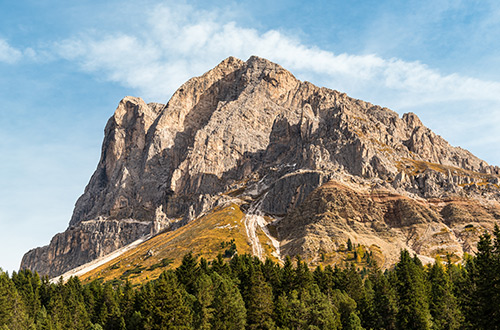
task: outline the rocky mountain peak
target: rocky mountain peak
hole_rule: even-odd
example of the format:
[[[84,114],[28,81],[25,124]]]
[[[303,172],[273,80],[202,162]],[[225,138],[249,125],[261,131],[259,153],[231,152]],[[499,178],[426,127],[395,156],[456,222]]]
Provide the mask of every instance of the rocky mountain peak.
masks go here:
[[[444,139],[425,127],[415,114],[409,112],[401,117],[394,111],[349,97],[343,93],[300,81],[279,65],[254,55],[245,62],[231,56],[201,76],[190,79],[177,90],[166,105],[155,103],[146,104],[141,98],[127,97],[122,100],[106,126],[101,159],[83,194],[76,203],[69,230],[55,237],[49,246],[31,251],[24,256],[22,267],[28,267],[55,275],[147,234],[154,234],[163,229],[174,230],[210,211],[215,207],[231,202],[241,204],[248,214],[266,215],[267,219],[297,218],[296,212],[291,215],[313,191],[330,181],[355,182],[356,189],[377,188],[412,199],[425,199],[458,196],[494,202],[500,200],[498,185],[499,167],[492,167],[465,150],[450,146]],[[76,241],[85,241],[85,247],[77,251],[65,247],[74,245]],[[289,235],[292,222],[282,229]],[[104,239],[116,242],[111,245],[102,244]],[[104,234],[94,232],[98,228],[106,228]],[[288,251],[306,251],[291,247]],[[310,223],[299,220],[295,223]]]
[[[407,113],[403,114],[402,119],[410,129],[413,129],[424,126],[420,120],[417,115],[411,112],[409,113]]]

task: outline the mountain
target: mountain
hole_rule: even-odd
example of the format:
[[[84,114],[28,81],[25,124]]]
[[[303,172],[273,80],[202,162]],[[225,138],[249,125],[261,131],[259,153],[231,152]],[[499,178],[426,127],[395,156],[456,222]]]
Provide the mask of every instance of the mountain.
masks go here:
[[[393,264],[400,248],[406,248],[424,258],[452,254],[458,259],[466,252],[473,253],[473,248],[483,230],[491,230],[500,217],[500,168],[489,165],[462,148],[453,146],[424,126],[414,113],[401,116],[391,110],[349,97],[343,93],[300,81],[278,64],[253,56],[245,62],[231,56],[202,76],[190,79],[175,92],[168,104],[146,103],[141,98],[127,97],[122,100],[106,126],[100,161],[83,194],[77,201],[68,229],[54,236],[49,245],[29,251],[23,258],[21,266],[52,276],[57,276],[142,238],[176,235],[190,226],[200,226],[209,217],[231,206],[241,213],[234,223],[214,224],[199,235],[220,226],[239,226],[238,245],[260,257],[273,254],[277,257],[300,254],[309,262],[340,262],[344,257],[347,240],[379,257],[383,267]],[[223,243],[231,240],[231,232],[211,237]],[[178,244],[170,247],[170,257],[184,249]],[[191,242],[193,237],[180,237],[181,242]],[[265,238],[270,245],[262,244]]]

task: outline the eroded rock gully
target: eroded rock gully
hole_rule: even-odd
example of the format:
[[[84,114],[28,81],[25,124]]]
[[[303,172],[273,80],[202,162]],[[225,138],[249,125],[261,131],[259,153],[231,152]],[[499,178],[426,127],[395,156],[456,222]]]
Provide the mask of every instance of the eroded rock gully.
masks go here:
[[[389,263],[400,247],[408,247],[420,254],[432,257],[441,246],[458,254],[471,250],[477,234],[457,229],[465,222],[475,222],[478,231],[489,228],[498,217],[499,186],[499,168],[490,166],[467,151],[450,145],[423,125],[415,114],[399,115],[389,109],[351,98],[340,92],[300,81],[279,65],[254,56],[245,62],[231,56],[203,75],[189,80],[177,90],[166,105],[155,103],[146,104],[141,98],[127,97],[122,100],[106,126],[100,161],[83,194],[77,201],[68,230],[55,236],[49,245],[29,251],[24,257],[21,266],[55,276],[143,236],[167,229],[174,230],[218,205],[235,200],[243,204],[261,203],[259,211],[270,219],[281,219],[277,226],[283,252],[309,254],[313,260],[317,251],[338,248],[339,242],[348,237],[365,244],[374,243],[387,252]],[[464,211],[454,199],[474,204],[482,218]],[[354,184],[353,191],[327,186],[331,182]],[[441,244],[431,236],[439,229]],[[371,193],[358,193],[367,188]]]

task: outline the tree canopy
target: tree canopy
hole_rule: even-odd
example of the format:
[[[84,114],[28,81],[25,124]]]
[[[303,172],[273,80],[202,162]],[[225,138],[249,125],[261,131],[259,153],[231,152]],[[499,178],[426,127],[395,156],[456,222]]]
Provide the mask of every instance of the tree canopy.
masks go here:
[[[0,270],[0,330],[31,329],[123,329],[383,329],[500,329],[500,230],[497,226],[493,234],[484,233],[478,243],[476,256],[469,257],[463,264],[442,263],[439,259],[434,264],[425,266],[405,249],[401,251],[399,262],[392,268],[383,272],[379,269],[358,269],[353,265],[346,267],[319,266],[312,271],[301,258],[287,258],[282,266],[268,259],[264,262],[252,256],[234,254],[226,258],[221,255],[211,262],[188,253],[178,268],[165,270],[157,279],[135,286],[128,282],[115,281],[106,283],[97,280],[83,285],[76,276],[65,282],[51,283],[48,279],[26,270],[9,274]]]

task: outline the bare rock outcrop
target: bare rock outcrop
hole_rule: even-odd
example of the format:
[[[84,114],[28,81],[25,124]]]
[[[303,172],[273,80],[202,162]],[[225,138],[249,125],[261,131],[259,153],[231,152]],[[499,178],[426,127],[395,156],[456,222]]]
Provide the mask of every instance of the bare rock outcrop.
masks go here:
[[[318,261],[321,255],[333,255],[342,251],[348,240],[369,247],[374,247],[384,255],[380,267],[389,267],[397,261],[400,249],[406,249],[421,256],[431,257],[452,255],[461,258],[465,252],[474,254],[479,235],[486,229],[491,231],[500,218],[499,208],[485,205],[472,200],[416,200],[382,189],[372,189],[362,185],[330,181],[315,189],[301,205],[290,212],[277,225],[284,255],[300,255],[308,261]]]
[[[23,268],[35,269],[40,273],[52,276],[56,276],[76,267],[105,255],[123,246],[130,244],[138,238],[151,234],[155,230],[152,227],[153,222],[142,222],[130,219],[118,221],[119,220],[105,220],[99,219],[81,222],[77,227],[70,227],[65,232],[55,235],[52,239],[49,245],[31,250],[25,254],[22,260]]]
[[[151,232],[167,229],[172,230],[196,218],[216,206],[235,198],[252,210],[257,209],[273,218],[290,216],[318,187],[331,180],[354,180],[363,185],[380,187],[409,199],[447,198],[451,196],[499,202],[499,168],[490,166],[467,151],[450,145],[423,125],[415,114],[399,115],[391,110],[349,97],[343,93],[297,80],[292,74],[276,64],[254,56],[244,62],[231,56],[202,76],[190,79],[175,92],[168,104],[146,103],[140,98],[124,97],[106,126],[101,159],[82,196],[77,200],[68,231],[54,237],[49,246],[30,251],[25,255],[21,266],[54,276]],[[386,226],[401,226],[398,221],[422,222],[429,221],[418,207],[412,214],[402,201],[391,210],[396,219]],[[121,225],[90,229],[86,224],[93,221],[104,221]],[[118,229],[127,220],[132,227],[124,237]],[[294,247],[291,251],[305,251],[303,247]]]

